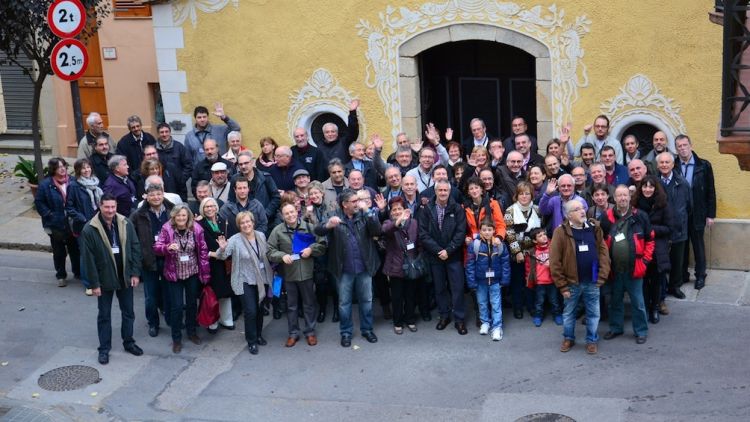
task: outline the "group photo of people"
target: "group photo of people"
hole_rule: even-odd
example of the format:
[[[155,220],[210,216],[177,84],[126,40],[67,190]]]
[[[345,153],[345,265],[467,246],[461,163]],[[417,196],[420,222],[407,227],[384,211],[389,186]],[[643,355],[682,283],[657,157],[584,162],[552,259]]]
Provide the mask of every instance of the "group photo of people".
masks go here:
[[[536,139],[523,116],[514,116],[505,136],[492,136],[480,116],[471,120],[464,140],[453,136],[460,132],[436,122],[426,123],[423,133],[400,133],[392,139],[375,134],[366,139],[359,135],[358,100],[351,100],[345,129],[327,122],[317,143],[308,128],[295,128],[292,139],[243,139],[241,124],[227,115],[222,104],[194,107],[194,126],[181,141],[174,138],[169,123],[158,123],[154,136],[145,131],[139,115],[127,118],[128,133],[117,141],[107,133],[101,114],[91,113],[74,163],[58,156],[48,160],[48,173],[39,185],[34,203],[50,240],[58,287],[68,286],[67,260],[85,295],[97,297],[98,362],[107,365],[112,347],[112,303],[116,295],[122,319],[121,332],[124,350],[136,356],[144,353],[134,340],[134,290],[142,284],[148,336],[171,335],[171,352],[209,341],[220,332],[242,328],[250,354],[257,355],[261,346],[272,347],[264,336],[264,320],[287,320],[286,347],[319,344],[318,324],[338,323],[340,346],[350,348],[355,335],[376,344],[375,318],[386,320],[396,336],[430,329],[478,334],[493,343],[504,340],[507,319],[519,320],[510,330],[532,330],[548,323],[561,327],[560,353],[575,348],[577,325],[585,335],[583,352],[596,355],[600,342],[628,334],[637,345],[646,343],[660,319],[670,314],[666,296],[685,299],[684,288],[702,289],[709,282],[703,233],[716,218],[716,195],[711,164],[697,155],[688,133],[671,138],[659,130],[647,141],[630,134],[618,140],[610,135],[609,117],[600,114],[576,129],[569,122],[554,139]],[[625,292],[629,298],[627,329]]]

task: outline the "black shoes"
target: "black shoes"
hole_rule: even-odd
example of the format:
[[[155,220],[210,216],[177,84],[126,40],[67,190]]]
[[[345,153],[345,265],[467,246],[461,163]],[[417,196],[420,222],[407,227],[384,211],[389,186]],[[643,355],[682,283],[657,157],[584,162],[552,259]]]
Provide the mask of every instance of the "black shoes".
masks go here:
[[[340,321],[340,317],[339,314],[337,306],[336,308],[335,306],[332,315],[332,320],[330,320],[334,323],[336,323]]]
[[[255,345],[249,345],[248,348],[249,353],[253,355],[257,355],[258,353],[258,346],[254,344]]]
[[[261,336],[258,336],[257,340],[257,344],[261,346],[266,346],[268,344],[266,340]]]
[[[517,319],[523,319],[523,309],[514,309],[513,312],[514,318]]]
[[[347,336],[342,336],[340,342],[341,346],[347,348],[351,346],[351,337]]]
[[[622,335],[623,334],[622,332],[618,333],[612,332],[613,331],[609,331],[605,333],[603,337],[604,340],[610,340]]]
[[[131,354],[135,356],[140,356],[143,354],[143,350],[138,346],[134,343],[127,346],[125,346],[125,350]]]
[[[649,323],[655,324],[659,323],[660,319],[660,316],[658,310],[653,310],[649,311],[649,315],[648,320]]]
[[[317,322],[320,323],[324,322],[325,321],[326,313],[324,310],[322,311],[320,311],[317,318]]]
[[[98,362],[102,365],[107,365],[109,362],[109,354],[106,352],[99,352],[98,358]]]
[[[148,332],[150,337],[157,337],[159,332],[159,327],[157,326],[151,326],[153,327],[149,327],[149,331]]]
[[[365,332],[361,335],[370,343],[375,343],[379,340],[373,332]],[[343,338],[342,341],[343,343]]]
[[[668,293],[678,299],[685,299],[686,296],[685,295],[681,290],[680,288],[670,288],[668,291]]]
[[[444,318],[446,319],[440,318],[436,326],[436,329],[439,330],[443,330],[450,324],[451,320],[450,318]]]
[[[430,313],[426,313],[421,315],[423,321],[427,322],[431,321],[431,315]]]
[[[695,282],[694,287],[697,290],[701,290],[704,286],[705,288],[705,278],[703,277],[699,277],[701,278],[697,278]]]
[[[220,327],[224,329],[232,331],[233,330],[235,330],[235,326],[234,325],[230,326],[225,325],[221,324],[219,324]]]
[[[646,343],[647,339],[647,337],[645,336],[636,336],[636,343],[640,345]]]
[[[455,327],[457,331],[460,335],[466,335],[468,332],[464,322],[456,322],[455,325]]]

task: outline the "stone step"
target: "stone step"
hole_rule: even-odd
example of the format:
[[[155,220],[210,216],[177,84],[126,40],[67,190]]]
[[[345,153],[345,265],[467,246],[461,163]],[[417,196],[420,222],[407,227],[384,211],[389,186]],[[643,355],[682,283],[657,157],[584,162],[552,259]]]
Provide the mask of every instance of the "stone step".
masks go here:
[[[29,155],[33,155],[33,141],[29,139],[20,139],[20,137],[14,137],[12,138],[0,138],[0,153]],[[52,147],[47,145],[42,144],[41,147],[42,154],[48,155],[52,153]]]

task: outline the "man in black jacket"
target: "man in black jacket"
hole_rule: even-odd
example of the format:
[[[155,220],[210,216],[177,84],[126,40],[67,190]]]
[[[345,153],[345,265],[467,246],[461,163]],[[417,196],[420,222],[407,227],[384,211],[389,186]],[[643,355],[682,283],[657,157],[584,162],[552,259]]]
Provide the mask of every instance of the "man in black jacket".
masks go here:
[[[116,154],[125,156],[131,169],[139,169],[143,158],[143,148],[148,145],[155,145],[156,143],[154,136],[142,130],[142,122],[140,116],[133,115],[127,118],[127,124],[129,133],[125,135],[118,141],[116,149]]]
[[[99,185],[101,188],[108,177],[110,172],[108,162],[113,155],[110,149],[108,138],[109,137],[102,135],[96,138],[93,151],[89,158],[94,175],[99,179]]]
[[[265,207],[266,213],[266,217],[270,227],[274,227],[277,214],[280,204],[280,195],[277,187],[274,181],[268,174],[261,171],[256,171],[255,166],[255,161],[253,154],[249,149],[241,152],[237,159],[237,172],[230,180],[232,187],[240,176],[244,176],[249,182],[250,192],[250,198],[256,199]],[[229,191],[228,201],[235,201],[236,197],[234,189]]]
[[[672,207],[674,218],[672,224],[670,256],[671,267],[667,292],[679,299],[684,299],[685,295],[679,287],[684,283],[683,275],[686,270],[685,251],[688,239],[688,219],[692,205],[692,196],[690,187],[679,171],[674,171],[674,156],[666,150],[655,157],[660,179],[665,189],[669,203]]]
[[[322,222],[315,227],[315,235],[329,237],[328,271],[335,278],[339,295],[339,307],[341,342],[342,348],[351,346],[353,326],[351,311],[353,294],[357,294],[361,335],[370,343],[378,342],[373,330],[372,315],[372,278],[380,266],[380,262],[375,242],[372,237],[381,235],[381,225],[376,215],[365,214],[359,211],[357,193],[347,188],[338,197],[340,209],[327,220]]]
[[[181,172],[181,179],[184,184],[188,179],[192,176],[193,162],[187,150],[182,143],[175,141],[171,135],[171,127],[166,123],[161,123],[157,126],[159,138],[156,147],[161,162],[167,167],[169,167],[168,163],[172,165]]]
[[[166,302],[168,298],[167,285],[167,280],[163,278],[164,258],[155,255],[153,251],[153,245],[162,227],[168,220],[173,204],[164,198],[164,190],[162,185],[150,184],[145,188],[146,199],[141,206],[131,214],[130,219],[134,226],[140,242],[143,269],[141,278],[144,286],[145,306],[145,314],[149,327],[149,336],[154,337],[158,336],[160,323],[158,308],[165,310],[170,308]]]
[[[291,147],[293,158],[305,168],[310,174],[311,180],[322,182],[328,178],[327,167],[327,163],[324,155],[320,149],[310,144],[308,134],[304,128],[299,127],[294,130],[293,136],[294,136],[295,145]]]
[[[339,128],[333,123],[326,123],[323,128],[324,141],[317,146],[323,154],[325,164],[329,163],[332,158],[338,158],[344,163],[348,162],[350,158],[348,151],[349,145],[356,141],[359,135],[359,129],[357,115],[357,109],[359,105],[359,100],[351,100],[349,108],[349,113],[347,127],[347,134],[345,137],[339,136]]]
[[[706,272],[706,261],[704,239],[705,226],[712,227],[716,214],[716,194],[712,166],[707,160],[699,158],[692,149],[691,139],[685,135],[678,135],[675,139],[681,173],[691,187],[693,208],[688,216],[688,240],[692,244],[695,261],[695,289],[700,290],[705,286]],[[683,280],[689,280],[687,268],[689,249],[686,244],[684,252],[684,266]]]
[[[219,147],[217,141],[211,138],[206,138],[203,143],[205,158],[194,164],[191,180],[191,190],[194,196],[197,183],[201,180],[211,180],[212,176],[212,166],[217,163],[223,163],[225,165],[230,177],[232,174],[233,164],[229,161],[219,156]]]
[[[465,322],[463,249],[466,230],[466,217],[464,209],[457,203],[450,198],[451,186],[449,182],[444,180],[435,181],[435,187],[436,197],[420,212],[419,221],[419,237],[424,249],[425,256],[430,264],[440,318],[436,328],[443,331],[451,321],[451,308],[455,323],[455,327],[460,335],[467,334]],[[450,292],[447,290],[450,282]]]

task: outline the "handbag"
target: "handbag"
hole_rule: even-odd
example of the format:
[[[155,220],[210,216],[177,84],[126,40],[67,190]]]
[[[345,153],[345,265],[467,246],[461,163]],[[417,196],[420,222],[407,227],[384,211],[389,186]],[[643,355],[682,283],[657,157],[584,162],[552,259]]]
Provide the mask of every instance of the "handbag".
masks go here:
[[[426,272],[426,266],[422,254],[419,252],[415,258],[411,258],[408,253],[404,240],[402,236],[401,230],[397,230],[395,236],[404,254],[404,259],[402,267],[405,279],[414,280],[422,278]]]
[[[218,321],[220,316],[219,305],[217,298],[212,288],[209,285],[205,286],[201,295],[199,309],[197,317],[197,323],[203,327],[208,327]]]

